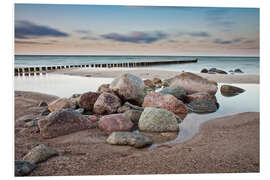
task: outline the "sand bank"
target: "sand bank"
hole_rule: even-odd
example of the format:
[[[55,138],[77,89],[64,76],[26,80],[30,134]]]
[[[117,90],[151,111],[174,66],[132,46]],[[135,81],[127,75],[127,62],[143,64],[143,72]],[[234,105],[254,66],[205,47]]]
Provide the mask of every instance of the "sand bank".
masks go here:
[[[20,120],[24,116],[30,119],[41,119],[40,113],[45,107],[38,107],[39,101],[45,101],[50,102],[58,97],[45,95],[39,93],[25,92],[15,92],[15,159],[19,160],[32,148],[38,144],[46,144],[54,148],[59,152],[59,156],[52,157],[45,162],[40,163],[37,168],[29,175],[36,176],[42,176],[47,175],[51,176],[60,175],[87,175],[110,174],[144,174],[199,173],[252,172],[259,172],[259,113],[255,112],[248,112],[215,119],[208,121],[201,126],[199,133],[189,140],[183,143],[178,143],[167,145],[160,145],[153,149],[145,148],[141,149],[125,146],[115,146],[105,143],[106,135],[98,129],[90,129],[51,139],[43,139],[41,138],[37,127],[24,128]]]
[[[112,70],[91,69],[87,68],[89,69],[70,69],[58,70],[52,73],[71,75],[79,76],[96,77],[113,78],[123,73],[127,73],[128,72],[133,74],[144,79],[152,79],[155,77],[162,79],[167,79],[179,74],[182,72],[169,71],[157,70],[133,69],[120,69],[116,70],[110,69]],[[258,84],[260,81],[259,75],[253,75],[239,74],[235,75],[229,74],[213,74],[197,73],[197,74],[210,80],[213,80],[219,83],[254,83]]]

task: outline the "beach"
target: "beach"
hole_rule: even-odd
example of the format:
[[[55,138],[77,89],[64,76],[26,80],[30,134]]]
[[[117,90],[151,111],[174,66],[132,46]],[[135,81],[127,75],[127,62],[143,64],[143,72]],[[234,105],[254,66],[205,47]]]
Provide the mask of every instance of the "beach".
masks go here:
[[[112,145],[106,143],[107,135],[97,128],[84,130],[50,139],[45,139],[40,136],[38,126],[24,128],[23,119],[40,119],[44,118],[39,114],[47,107],[37,107],[41,100],[50,103],[59,97],[39,93],[31,92],[15,91],[15,159],[21,159],[29,151],[38,144],[45,144],[57,150],[59,155],[51,158],[44,162],[38,164],[36,169],[29,176],[87,175],[138,174],[169,174],[192,173],[217,173],[260,172],[259,151],[259,112],[244,112],[217,118],[212,118],[201,125],[199,131],[189,140],[182,142],[175,142],[167,144],[158,144],[151,148],[145,148],[137,149],[133,147]],[[73,70],[60,70],[53,73],[71,76],[102,77],[110,78],[128,72],[144,79],[152,79],[156,77],[162,79],[166,79],[175,76],[181,72],[164,71],[150,70],[152,71],[138,70],[120,70],[94,71],[83,69],[75,69]],[[234,75],[206,74],[200,73],[198,74],[210,80],[214,80],[220,83],[244,83],[259,84],[259,75]]]

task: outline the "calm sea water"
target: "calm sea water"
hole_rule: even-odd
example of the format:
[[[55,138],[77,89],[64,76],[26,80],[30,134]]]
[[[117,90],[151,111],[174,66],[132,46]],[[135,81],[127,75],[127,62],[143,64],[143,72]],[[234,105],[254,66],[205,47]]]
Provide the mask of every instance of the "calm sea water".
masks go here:
[[[56,55],[58,56],[46,55],[15,55],[15,67],[28,66],[41,66],[64,65],[74,65],[93,64],[98,63],[103,64],[109,63],[132,62],[140,62],[145,61],[149,62],[154,61],[164,61],[185,60],[189,60],[193,59],[198,58],[198,63],[182,64],[163,65],[147,67],[139,67],[142,69],[147,68],[164,70],[179,71],[199,72],[203,68],[218,68],[227,71],[239,68],[246,74],[259,74],[260,64],[259,57],[233,57],[211,56],[63,56]]]

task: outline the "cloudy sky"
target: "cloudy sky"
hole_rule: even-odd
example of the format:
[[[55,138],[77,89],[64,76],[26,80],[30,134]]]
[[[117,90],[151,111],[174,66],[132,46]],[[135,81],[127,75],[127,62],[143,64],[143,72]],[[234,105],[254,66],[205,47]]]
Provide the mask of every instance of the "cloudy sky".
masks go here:
[[[196,56],[201,55],[250,56],[259,56],[259,9],[255,8],[225,8],[159,7],[125,6],[66,5],[15,4],[15,20],[14,24],[15,30],[15,54],[73,54],[106,55],[192,55]]]

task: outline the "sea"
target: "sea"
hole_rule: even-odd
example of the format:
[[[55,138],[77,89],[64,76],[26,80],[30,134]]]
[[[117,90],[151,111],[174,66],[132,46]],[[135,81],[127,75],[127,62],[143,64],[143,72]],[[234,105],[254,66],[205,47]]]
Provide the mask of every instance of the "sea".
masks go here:
[[[79,55],[15,55],[14,66],[17,67],[26,67],[33,66],[31,67],[42,66],[69,65],[75,65],[98,64],[118,63],[131,62],[143,62],[164,61],[187,60],[191,60],[198,59],[198,63],[176,64],[161,65],[142,67],[136,67],[136,69],[154,69],[159,70],[178,71],[182,72],[182,71],[198,73],[204,68],[210,69],[211,68],[216,68],[221,69],[227,72],[231,70],[240,69],[246,74],[253,74],[260,75],[260,57],[252,57],[218,56],[115,56]]]

